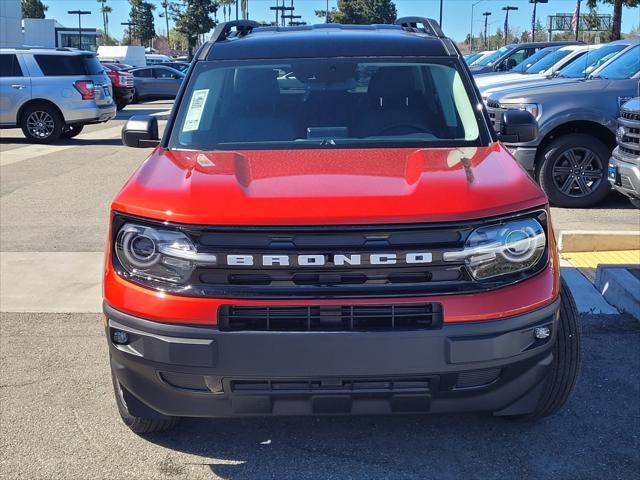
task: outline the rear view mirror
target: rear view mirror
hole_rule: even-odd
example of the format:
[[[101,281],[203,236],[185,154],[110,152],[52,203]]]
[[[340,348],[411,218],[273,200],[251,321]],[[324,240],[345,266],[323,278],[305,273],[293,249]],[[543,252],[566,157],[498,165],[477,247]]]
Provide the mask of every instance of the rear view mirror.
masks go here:
[[[130,118],[123,127],[121,136],[123,144],[130,147],[139,148],[143,148],[154,147],[158,145],[160,141],[158,131],[158,122],[156,117],[147,115],[137,115]]]
[[[501,130],[498,135],[501,141],[507,143],[524,143],[532,141],[536,139],[538,135],[538,123],[528,111],[522,110],[510,109],[502,113]]]

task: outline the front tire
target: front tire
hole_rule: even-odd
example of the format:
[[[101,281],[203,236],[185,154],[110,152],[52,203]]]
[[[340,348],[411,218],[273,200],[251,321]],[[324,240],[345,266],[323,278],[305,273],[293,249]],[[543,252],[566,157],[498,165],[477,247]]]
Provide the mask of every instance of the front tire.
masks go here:
[[[541,186],[554,206],[569,208],[583,208],[595,205],[602,201],[608,194],[610,190],[610,184],[607,178],[607,166],[611,151],[604,143],[590,135],[582,134],[567,134],[554,139],[541,153],[541,161],[538,168],[538,180]]]
[[[537,406],[533,412],[520,418],[534,421],[552,415],[561,409],[570,396],[579,376],[582,359],[581,340],[580,330],[577,318],[575,302],[569,289],[562,280],[561,291],[560,315],[556,342],[553,349],[553,362]]]
[[[111,371],[112,381],[118,410],[123,422],[136,434],[145,434],[170,430],[176,426],[179,422],[179,417],[175,417],[165,416],[158,413],[152,418],[142,417],[134,415],[130,412],[129,408],[125,399],[125,390],[119,382],[112,368]]]
[[[55,107],[45,104],[34,104],[26,107],[21,116],[21,121],[20,126],[26,138],[34,143],[45,144],[52,143],[59,139],[63,131],[65,125],[64,120]]]

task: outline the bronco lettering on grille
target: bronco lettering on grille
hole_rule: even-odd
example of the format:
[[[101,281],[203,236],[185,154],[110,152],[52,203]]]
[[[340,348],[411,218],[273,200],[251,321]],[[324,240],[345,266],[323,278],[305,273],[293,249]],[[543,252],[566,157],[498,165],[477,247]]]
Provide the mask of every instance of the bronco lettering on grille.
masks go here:
[[[225,257],[228,266],[261,266],[268,267],[297,266],[301,267],[340,266],[383,265],[408,264],[426,264],[432,262],[432,254],[428,252],[410,252],[401,254],[393,253],[347,254],[337,254],[333,255],[323,254],[279,255],[262,255],[230,254]]]

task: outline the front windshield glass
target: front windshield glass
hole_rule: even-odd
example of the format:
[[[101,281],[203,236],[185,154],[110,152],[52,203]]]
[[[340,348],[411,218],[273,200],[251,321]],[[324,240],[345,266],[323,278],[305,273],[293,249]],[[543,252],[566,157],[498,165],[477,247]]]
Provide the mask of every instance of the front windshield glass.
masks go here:
[[[614,44],[612,45],[605,45],[589,52],[571,63],[560,71],[558,75],[561,77],[572,78],[582,78],[587,76],[592,73],[595,69],[601,66],[622,50],[627,47],[627,45],[619,44]]]
[[[627,79],[633,76],[640,71],[640,46],[636,46],[620,56],[604,67],[593,78],[614,79]]]
[[[464,84],[452,61],[394,62],[331,58],[244,62],[198,62],[182,101],[171,136],[170,147],[205,150],[223,149],[274,149],[362,147],[377,147],[478,145],[480,111],[472,105]]]
[[[557,50],[549,55],[533,64],[527,69],[525,73],[530,74],[538,74],[542,73],[550,68],[558,62],[567,56],[572,51],[568,50]]]
[[[474,66],[490,66],[512,48],[509,46],[505,46],[477,62]]]
[[[547,56],[558,49],[560,47],[549,47],[539,51],[525,59],[511,70],[511,72],[521,73],[525,73],[529,67],[543,58]]]
[[[465,63],[466,62],[468,66],[481,56],[481,53],[471,53],[473,54],[469,54],[465,59]]]

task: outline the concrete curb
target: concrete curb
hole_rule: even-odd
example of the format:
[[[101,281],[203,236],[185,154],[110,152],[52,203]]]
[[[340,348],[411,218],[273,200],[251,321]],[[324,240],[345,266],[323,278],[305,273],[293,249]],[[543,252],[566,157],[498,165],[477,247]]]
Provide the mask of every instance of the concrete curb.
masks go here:
[[[630,273],[625,266],[614,267],[610,266],[599,266],[596,271],[595,286],[605,299],[609,303],[622,311],[630,314],[640,321],[640,280]]]
[[[640,249],[640,231],[561,231],[558,236],[558,249],[562,252],[580,252],[603,251],[632,250],[636,250]]]

